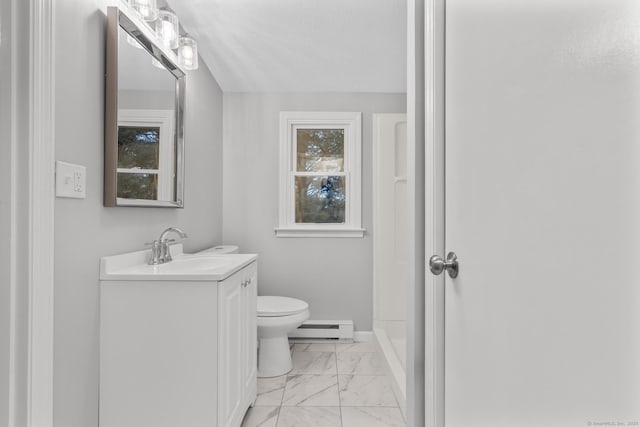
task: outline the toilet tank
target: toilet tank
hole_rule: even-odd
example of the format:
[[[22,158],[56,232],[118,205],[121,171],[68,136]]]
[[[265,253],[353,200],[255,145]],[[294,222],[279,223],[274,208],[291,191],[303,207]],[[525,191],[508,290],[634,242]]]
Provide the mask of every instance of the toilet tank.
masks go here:
[[[239,247],[236,245],[218,245],[220,246],[215,246],[204,250],[197,253],[202,254],[206,253],[221,254],[235,254],[239,253]]]

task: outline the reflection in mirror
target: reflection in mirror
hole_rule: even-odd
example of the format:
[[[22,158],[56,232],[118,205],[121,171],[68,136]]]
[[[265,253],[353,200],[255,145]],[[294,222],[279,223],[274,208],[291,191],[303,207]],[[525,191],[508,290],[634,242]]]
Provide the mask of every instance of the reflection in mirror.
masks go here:
[[[105,206],[148,206],[183,207],[183,141],[182,120],[184,104],[184,72],[178,67],[174,53],[165,50],[155,43],[152,30],[125,9],[108,8],[107,48],[107,74],[105,128]]]

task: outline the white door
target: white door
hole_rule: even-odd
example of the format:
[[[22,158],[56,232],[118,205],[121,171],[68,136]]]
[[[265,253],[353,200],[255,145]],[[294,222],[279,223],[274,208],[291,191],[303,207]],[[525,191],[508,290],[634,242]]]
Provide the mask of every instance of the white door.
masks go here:
[[[640,425],[640,1],[634,0],[446,0],[446,249],[458,253],[461,274],[455,279],[445,278],[445,426],[494,427],[543,426]]]

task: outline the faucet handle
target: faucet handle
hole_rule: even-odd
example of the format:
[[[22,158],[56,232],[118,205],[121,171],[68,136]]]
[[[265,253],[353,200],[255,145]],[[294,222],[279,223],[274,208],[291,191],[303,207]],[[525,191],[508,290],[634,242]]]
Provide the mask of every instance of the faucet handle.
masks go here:
[[[154,242],[149,243],[145,243],[146,246],[151,246],[151,252],[150,257],[148,263],[150,265],[155,265],[159,264],[163,262],[161,255],[161,245],[159,241],[157,240],[152,241]]]
[[[165,239],[160,242],[160,252],[161,262],[168,262],[172,261],[172,257],[170,251],[170,243],[176,242],[175,241],[175,239]]]

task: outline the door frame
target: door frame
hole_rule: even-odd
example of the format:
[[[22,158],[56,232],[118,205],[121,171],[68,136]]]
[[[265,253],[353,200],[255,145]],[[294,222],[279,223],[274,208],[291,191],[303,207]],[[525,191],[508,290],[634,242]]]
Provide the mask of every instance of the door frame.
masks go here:
[[[26,332],[18,331],[14,321],[14,334],[26,334],[26,378],[13,379],[14,403],[25,398],[26,425],[30,427],[49,427],[53,425],[53,379],[54,301],[54,219],[55,197],[54,181],[55,173],[55,125],[55,100],[54,11],[53,0],[29,0],[28,7],[29,58],[28,63],[28,157],[26,161],[29,173],[27,208],[14,210],[17,216],[26,210],[28,234],[26,238],[26,260],[17,260],[11,267],[18,269],[18,265],[26,265],[27,291],[27,301],[18,303],[27,308],[25,315]],[[16,382],[25,383],[26,396],[17,395]],[[13,165],[13,178],[16,179],[23,162],[16,160]],[[12,189],[14,200],[18,198],[22,187],[16,184]],[[12,30],[21,24],[13,15]],[[18,417],[14,417],[13,422],[19,423]],[[13,300],[13,310],[17,308]],[[13,349],[13,355],[19,350]]]
[[[408,301],[408,355],[407,374],[408,426],[441,427],[444,423],[444,277],[426,275],[425,254],[444,253],[444,52],[445,0],[408,0],[408,13],[407,115],[408,121],[408,176],[412,178],[409,186],[410,214],[410,265]],[[54,146],[54,17],[52,0],[30,0],[29,27],[30,36],[29,51],[29,192],[28,281],[27,416],[29,426],[53,426],[53,347],[54,197],[53,184],[55,151]],[[424,173],[428,164],[430,173]],[[12,392],[17,392],[13,383]]]
[[[423,153],[419,149],[421,141],[417,133],[414,140],[415,146],[416,181],[423,177],[423,246],[423,258],[413,257],[417,264],[415,270],[420,266],[423,274],[422,284],[417,276],[412,284],[417,287],[424,286],[423,319],[414,314],[411,318],[417,323],[423,325],[424,349],[424,377],[423,402],[425,427],[443,427],[445,423],[445,322],[444,275],[434,276],[427,269],[426,259],[433,254],[445,255],[445,65],[445,22],[446,0],[424,0],[423,10],[420,10],[420,0],[415,0],[416,4],[409,3],[409,85],[414,81],[415,99],[423,95],[423,110],[421,115],[416,108],[414,127],[423,130]],[[416,191],[416,205],[413,211],[418,217],[420,194]],[[414,404],[419,404],[418,397],[409,400]],[[408,100],[413,97],[408,86]],[[421,425],[417,423],[408,423],[414,426]],[[422,19],[422,27],[417,23]],[[412,28],[412,21],[417,24]]]
[[[408,264],[406,302],[407,334],[406,391],[406,415],[408,427],[418,427],[425,426],[425,325],[424,321],[425,305],[424,280],[425,228],[424,153],[424,21],[425,13],[424,0],[408,0],[407,5],[407,180],[408,226],[407,245],[407,258]]]

